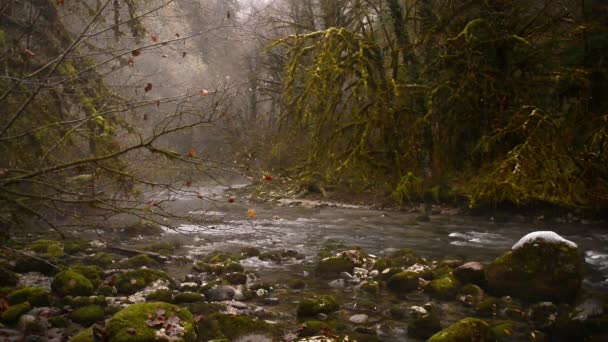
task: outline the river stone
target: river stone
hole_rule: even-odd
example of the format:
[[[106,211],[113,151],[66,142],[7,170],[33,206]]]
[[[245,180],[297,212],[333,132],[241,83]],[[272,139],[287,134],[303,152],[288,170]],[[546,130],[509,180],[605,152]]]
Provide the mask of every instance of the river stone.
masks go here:
[[[485,280],[484,265],[479,262],[468,262],[456,268],[453,272],[454,276],[463,284],[473,284],[482,286],[485,284]]]
[[[485,270],[488,287],[492,293],[499,295],[512,295],[530,301],[570,301],[575,298],[581,288],[583,271],[583,261],[575,244],[560,237],[553,232],[546,240],[542,234],[535,235],[530,234],[518,242],[511,251],[507,252],[493,261]]]
[[[206,291],[205,294],[207,299],[212,302],[215,301],[221,301],[232,300],[235,295],[235,289],[230,286],[216,286]]]
[[[493,333],[488,324],[482,320],[474,318],[466,318],[437,333],[430,338],[427,342],[455,342],[474,341],[485,342],[496,341],[496,338]]]
[[[418,289],[419,283],[418,279],[419,277],[418,273],[413,272],[409,271],[404,271],[394,275],[388,280],[387,285],[390,290],[398,294],[404,294]]]
[[[369,320],[369,316],[365,314],[355,314],[349,318],[349,321],[356,324],[365,324]]]

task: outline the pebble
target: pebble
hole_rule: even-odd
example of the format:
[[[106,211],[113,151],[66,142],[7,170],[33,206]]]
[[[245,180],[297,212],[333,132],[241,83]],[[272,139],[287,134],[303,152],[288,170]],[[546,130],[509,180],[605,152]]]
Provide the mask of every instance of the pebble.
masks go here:
[[[365,314],[358,314],[351,316],[349,319],[350,322],[357,324],[365,324],[369,320],[369,316]]]
[[[317,313],[317,319],[321,321],[324,321],[328,319],[328,315],[323,313],[319,313],[318,315]]]
[[[379,273],[379,271],[377,270],[372,270],[369,274],[370,277],[374,278],[378,277]]]

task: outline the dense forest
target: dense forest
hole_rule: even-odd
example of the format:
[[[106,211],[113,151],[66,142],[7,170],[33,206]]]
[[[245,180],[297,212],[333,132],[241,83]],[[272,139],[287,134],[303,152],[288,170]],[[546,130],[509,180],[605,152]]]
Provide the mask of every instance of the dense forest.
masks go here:
[[[608,2],[599,0],[4,0],[0,2],[0,341],[11,341],[437,341],[599,341],[606,337],[608,266],[605,226],[608,193]]]

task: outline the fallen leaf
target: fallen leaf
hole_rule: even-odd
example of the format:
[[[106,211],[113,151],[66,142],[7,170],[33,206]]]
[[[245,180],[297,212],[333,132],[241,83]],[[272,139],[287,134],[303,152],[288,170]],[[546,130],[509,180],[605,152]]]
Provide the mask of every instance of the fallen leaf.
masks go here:
[[[152,206],[157,206],[158,204],[156,201],[152,200],[151,200],[147,202],[147,205]]]
[[[65,2],[65,0],[57,0],[57,4],[61,6],[63,6]]]
[[[22,52],[23,56],[30,58],[35,56],[35,53],[28,49],[24,49]]]
[[[188,151],[188,157],[194,157],[196,155],[196,151],[192,148]]]
[[[269,175],[264,175],[263,178],[264,181],[271,181],[274,179]]]
[[[164,309],[160,308],[156,308],[156,312],[157,316],[162,316],[167,312]]]
[[[134,66],[134,62],[133,59],[129,59],[128,61],[128,65],[129,67],[133,67]]]
[[[148,83],[146,87],[144,89],[146,93],[152,90],[153,86],[152,83]]]
[[[182,52],[182,57],[185,58],[187,54],[187,52]]]
[[[158,37],[156,36],[152,36],[151,38],[154,43],[158,42]]]
[[[249,209],[247,214],[249,218],[255,218],[256,216],[256,211],[253,209]]]
[[[228,200],[229,203],[234,203],[235,202],[235,198],[233,197],[229,197]]]
[[[197,194],[197,197],[200,199],[204,199],[204,196],[201,194]]]
[[[201,92],[201,96],[207,96],[209,95],[209,91],[207,90],[202,90]]]
[[[280,217],[278,215],[274,215],[272,218],[274,220],[278,220],[276,221],[280,220]]]
[[[188,181],[184,184],[189,187],[192,185],[192,181]]]
[[[136,57],[140,55],[141,55],[141,51],[138,49],[134,50],[131,53],[132,55]]]
[[[4,168],[0,168],[0,177],[4,177],[9,174],[7,173],[9,172],[8,169]]]
[[[178,38],[181,36],[179,35],[181,34],[177,33],[174,35]]]

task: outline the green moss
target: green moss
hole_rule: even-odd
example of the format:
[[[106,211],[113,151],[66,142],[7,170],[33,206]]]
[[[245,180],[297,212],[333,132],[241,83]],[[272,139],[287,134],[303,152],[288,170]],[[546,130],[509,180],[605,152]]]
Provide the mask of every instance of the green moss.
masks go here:
[[[63,298],[68,302],[70,306],[78,308],[88,306],[94,305],[101,306],[106,306],[107,304],[104,296],[80,296],[72,298],[71,295]]]
[[[170,241],[172,242],[160,242],[148,245],[149,246],[144,247],[144,250],[149,251],[155,252],[165,256],[172,255],[177,248],[181,245],[179,242],[175,241]]]
[[[404,271],[394,275],[389,279],[387,283],[387,287],[392,291],[398,294],[405,294],[414,291],[418,289],[419,283],[418,279],[420,274],[414,272],[408,271]]]
[[[173,298],[173,291],[169,289],[159,289],[149,294],[146,298],[147,301],[152,302],[150,301],[165,302],[172,302]]]
[[[427,339],[436,333],[441,330],[441,325],[439,320],[437,316],[432,314],[428,314],[427,316],[414,318],[409,321],[407,330],[408,336],[420,339]]]
[[[87,328],[70,339],[69,342],[95,342],[94,338],[93,337],[93,333],[92,328]]]
[[[493,317],[497,314],[499,307],[499,299],[491,297],[485,299],[477,304],[475,308],[476,315],[480,317]]]
[[[239,337],[251,333],[259,333],[268,335],[270,337],[278,337],[278,332],[276,328],[262,320],[249,318],[244,316],[238,316],[226,314],[216,313],[200,321],[198,325],[199,339],[205,341],[225,338],[231,341],[235,340]]]
[[[19,289],[9,294],[8,299],[10,305],[19,304],[25,302],[29,302],[32,306],[39,307],[48,306],[50,303],[50,299],[48,291],[46,289],[38,287],[28,287]]]
[[[180,320],[180,325],[184,327],[185,332],[179,341],[183,341],[187,342],[196,340],[196,336],[194,322],[192,315],[187,309],[181,309],[175,305],[158,302],[135,304],[127,307],[116,314],[106,323],[106,331],[109,341],[118,342],[150,342],[157,341],[156,333],[159,330],[147,325],[149,317],[157,317],[157,309],[161,309],[165,311],[163,316],[167,318],[177,316]],[[129,332],[136,332],[133,334]]]
[[[62,245],[55,241],[47,240],[37,240],[30,245],[29,248],[38,254],[42,254],[47,257],[53,258],[57,258],[61,257],[65,255]]]
[[[430,338],[427,342],[467,342],[474,341],[485,342],[496,341],[496,338],[487,323],[481,320],[473,318],[466,318],[437,333]]]
[[[139,254],[141,255],[134,256],[127,259],[122,260],[116,264],[116,268],[123,269],[131,269],[145,266],[150,267],[158,266],[158,262],[149,256],[144,254]]]
[[[72,255],[85,252],[86,250],[90,248],[90,243],[87,241],[73,241],[71,242],[67,242],[63,243],[63,246],[64,252]]]
[[[12,324],[16,323],[22,315],[28,312],[32,308],[29,302],[25,302],[18,304],[9,306],[2,314],[0,317],[0,322],[7,324]]]
[[[322,331],[326,330],[329,331],[333,330],[333,327],[327,322],[312,320],[303,323],[300,328],[298,332],[298,337],[308,337],[322,335]]]
[[[72,271],[77,272],[81,274],[87,278],[93,285],[95,288],[101,284],[104,273],[99,267],[95,266],[90,266],[78,265],[71,268]]]
[[[234,272],[236,273],[230,273],[223,276],[223,277],[229,284],[236,285],[242,285],[246,284],[247,280],[247,275],[243,273],[239,272]]]
[[[53,316],[49,318],[48,321],[52,327],[57,328],[67,328],[70,323],[70,322],[66,317],[60,316]]]
[[[453,277],[448,276],[443,278],[436,279],[430,282],[425,289],[431,296],[442,299],[453,299],[458,291],[459,286],[459,282]]]
[[[38,272],[48,276],[56,274],[59,270],[48,263],[42,260],[36,258],[25,256],[20,256],[16,261],[14,269],[17,273]]]
[[[18,278],[16,274],[13,272],[2,266],[0,266],[0,287],[7,286],[16,286],[18,282]]]
[[[118,275],[114,284],[119,293],[126,294],[132,294],[144,288],[151,283],[159,279],[167,281],[171,283],[172,279],[163,271],[147,269],[139,269],[126,272]]]
[[[88,306],[80,307],[72,312],[70,316],[71,320],[86,327],[91,325],[98,321],[104,320],[105,313],[103,308],[99,306],[95,305],[90,305]]]
[[[336,311],[339,307],[335,297],[331,295],[322,295],[315,298],[302,300],[298,305],[297,310],[297,317],[313,317],[320,313],[328,314]]]
[[[70,270],[63,271],[56,275],[53,280],[51,286],[53,292],[60,296],[75,295],[87,296],[93,294],[94,288],[90,280],[80,273]]]
[[[339,274],[342,272],[352,272],[354,267],[356,266],[351,260],[344,258],[340,257],[332,256],[320,260],[317,265],[315,270],[317,274],[322,274],[327,275],[332,274],[334,275]]]
[[[111,296],[116,294],[116,291],[114,287],[105,284],[101,284],[97,289],[97,293],[100,295],[107,296]]]
[[[6,42],[6,33],[2,30],[0,30],[0,47],[4,45]]]
[[[204,295],[198,294],[200,293],[186,292],[182,292],[184,293],[179,293],[174,296],[173,301],[174,304],[189,303],[195,302],[204,301],[205,299]]]
[[[304,279],[296,278],[291,278],[287,280],[287,286],[292,289],[302,289],[306,287],[306,281],[302,280]]]
[[[213,264],[216,263],[224,263],[230,261],[237,262],[241,259],[239,255],[222,251],[216,250],[206,255],[202,260],[202,262],[207,263]]]

